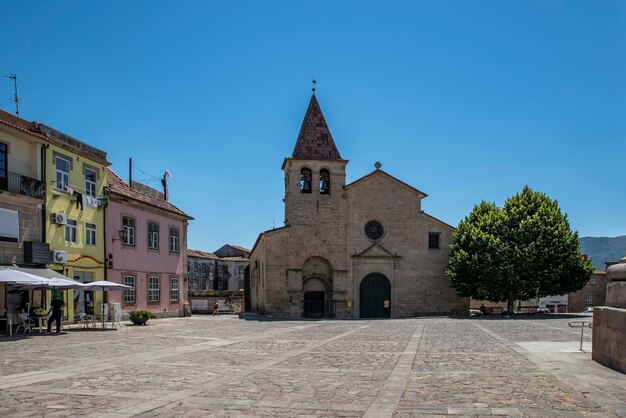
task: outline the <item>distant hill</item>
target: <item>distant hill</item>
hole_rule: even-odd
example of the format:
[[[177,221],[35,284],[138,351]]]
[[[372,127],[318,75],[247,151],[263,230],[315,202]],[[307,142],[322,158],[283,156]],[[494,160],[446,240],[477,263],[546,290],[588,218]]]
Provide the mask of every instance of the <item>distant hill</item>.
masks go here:
[[[626,235],[611,238],[609,237],[583,237],[579,239],[581,247],[581,253],[586,255],[591,259],[594,266],[598,268],[605,269],[605,261],[616,261],[622,258],[626,255]]]

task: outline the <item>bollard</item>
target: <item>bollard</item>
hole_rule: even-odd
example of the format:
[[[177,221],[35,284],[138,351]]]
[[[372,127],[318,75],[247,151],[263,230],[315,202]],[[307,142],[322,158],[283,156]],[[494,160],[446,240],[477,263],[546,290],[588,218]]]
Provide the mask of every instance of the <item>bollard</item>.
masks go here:
[[[569,321],[568,325],[571,327],[580,327],[581,329],[580,342],[580,346],[579,351],[583,351],[583,347],[582,349],[583,344],[584,332],[585,327],[587,327],[591,329],[593,327],[593,323],[592,322],[580,321]]]

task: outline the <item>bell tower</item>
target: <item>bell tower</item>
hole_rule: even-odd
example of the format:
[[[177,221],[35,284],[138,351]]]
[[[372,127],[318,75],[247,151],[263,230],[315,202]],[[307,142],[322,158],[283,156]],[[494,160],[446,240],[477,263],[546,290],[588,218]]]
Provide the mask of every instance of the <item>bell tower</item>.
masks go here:
[[[285,158],[282,168],[285,174],[285,225],[302,225],[311,226],[328,225],[333,223],[331,217],[339,215],[345,205],[345,167],[348,161],[341,158],[314,93],[311,98],[291,157]]]

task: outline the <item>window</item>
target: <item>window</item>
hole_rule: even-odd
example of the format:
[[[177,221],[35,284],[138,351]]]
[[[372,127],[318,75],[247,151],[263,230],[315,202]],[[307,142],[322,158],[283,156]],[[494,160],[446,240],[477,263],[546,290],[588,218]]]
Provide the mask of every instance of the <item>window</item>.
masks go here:
[[[96,171],[88,168],[84,168],[85,178],[85,194],[91,196],[96,197],[96,183],[97,175]]]
[[[170,278],[170,301],[178,301],[179,299],[179,279],[177,278]]]
[[[330,194],[330,175],[328,170],[324,169],[323,168],[320,172],[319,187],[320,185],[320,194]]]
[[[159,225],[154,223],[148,223],[148,248],[151,249],[159,249]]]
[[[206,274],[206,265],[207,264],[203,263],[201,265],[201,272],[202,274]]]
[[[169,251],[172,252],[178,253],[179,251],[179,232],[177,228],[169,228]]]
[[[428,241],[428,248],[431,249],[439,249],[440,247],[440,233],[436,232],[429,232]]]
[[[595,276],[592,276],[589,281],[588,284],[591,285],[595,285],[597,284],[597,280]]]
[[[593,306],[593,295],[586,295],[584,298],[585,307],[586,306]]]
[[[300,183],[300,187],[301,193],[311,193],[311,184],[312,174],[310,169],[306,168],[302,168],[301,170]]]
[[[191,262],[189,261],[187,261],[187,271],[188,273],[191,272]]]
[[[122,219],[122,228],[125,233],[125,236],[122,241],[124,245],[135,246],[135,222],[134,218],[124,216]]]
[[[123,279],[123,284],[132,288],[130,289],[125,289],[124,292],[124,303],[127,304],[134,304],[135,302],[135,277],[130,275],[125,275]]]
[[[148,302],[159,302],[160,300],[160,281],[159,277],[151,276],[152,277],[148,277]]]
[[[65,241],[69,243],[76,243],[77,241],[77,222],[74,220],[67,219],[67,223],[65,227]]]
[[[56,176],[56,188],[59,190],[65,190],[67,185],[68,187],[69,185],[70,161],[66,159],[59,156],[55,156]]]
[[[197,261],[194,261],[194,272],[197,273],[199,272],[198,263]]]
[[[14,210],[0,208],[0,242],[11,242],[15,243],[19,242],[19,212]]]
[[[96,224],[86,223],[85,230],[85,239],[86,245],[95,246],[96,244]]]
[[[0,143],[0,189],[7,189],[8,183],[8,145],[4,143]]]
[[[365,228],[365,233],[367,237],[373,240],[377,240],[381,238],[383,235],[383,231],[384,233],[383,227],[381,223],[375,220],[373,220],[366,223]]]

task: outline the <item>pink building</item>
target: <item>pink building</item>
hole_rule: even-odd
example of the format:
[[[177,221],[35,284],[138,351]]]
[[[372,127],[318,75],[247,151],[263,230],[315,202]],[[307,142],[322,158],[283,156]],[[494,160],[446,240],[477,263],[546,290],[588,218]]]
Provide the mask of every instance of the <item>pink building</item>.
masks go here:
[[[184,275],[186,266],[187,232],[188,221],[194,219],[167,201],[163,193],[137,182],[132,182],[132,188],[107,167],[107,187],[108,205],[105,212],[107,280],[132,286],[132,290],[121,292],[108,292],[108,303],[121,303],[123,317],[133,310],[148,310],[160,316],[183,316],[186,294]]]

